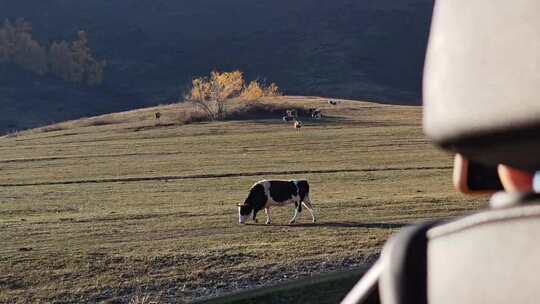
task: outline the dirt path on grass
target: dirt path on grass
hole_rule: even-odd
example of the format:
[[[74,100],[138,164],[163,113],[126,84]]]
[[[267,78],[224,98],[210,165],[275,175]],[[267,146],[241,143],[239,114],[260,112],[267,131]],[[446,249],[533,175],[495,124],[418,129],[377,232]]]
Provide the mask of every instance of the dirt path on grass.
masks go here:
[[[395,167],[375,168],[341,169],[301,170],[269,171],[243,172],[215,174],[204,174],[180,176],[158,176],[113,178],[95,179],[73,180],[46,182],[23,183],[5,184],[0,184],[0,187],[17,187],[32,186],[55,185],[85,184],[106,183],[153,181],[185,180],[190,179],[206,179],[217,178],[240,177],[258,176],[267,175],[282,175],[305,174],[325,174],[344,173],[367,172],[392,171],[426,170],[448,170],[452,168],[452,166],[427,166],[423,167]]]

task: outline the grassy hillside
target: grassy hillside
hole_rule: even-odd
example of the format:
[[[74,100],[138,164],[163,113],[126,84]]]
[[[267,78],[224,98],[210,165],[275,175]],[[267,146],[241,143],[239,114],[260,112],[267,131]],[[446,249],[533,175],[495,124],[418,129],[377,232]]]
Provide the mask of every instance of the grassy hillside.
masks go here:
[[[84,29],[88,33],[91,46],[97,58],[107,60],[104,88],[84,91],[77,95],[73,94],[74,87],[69,85],[59,86],[51,79],[35,79],[31,82],[12,82],[8,87],[0,81],[0,113],[7,109],[31,109],[41,120],[41,124],[81,117],[85,113],[102,114],[111,109],[118,111],[127,109],[124,104],[135,103],[132,107],[176,101],[194,76],[206,75],[213,69],[229,70],[238,69],[245,71],[248,79],[264,78],[277,83],[288,94],[335,96],[392,103],[420,104],[421,74],[433,1],[423,0],[388,0],[366,1],[342,0],[303,0],[299,1],[277,0],[254,1],[246,0],[210,0],[200,1],[144,0],[122,1],[97,0],[80,2],[65,0],[0,1],[0,19],[22,17],[33,24],[34,35],[44,46],[59,40],[73,41],[79,29]],[[9,117],[18,129],[36,125],[35,121],[26,122],[24,115],[16,119]],[[1,122],[7,118],[0,114],[0,129],[5,129]],[[64,107],[64,112],[58,111],[56,107]]]
[[[181,302],[230,291],[274,284],[296,278],[359,267],[374,260],[386,239],[404,225],[432,218],[446,218],[464,214],[483,207],[485,202],[456,195],[450,186],[451,158],[431,147],[422,134],[420,126],[421,109],[413,106],[394,106],[348,101],[333,107],[320,98],[282,97],[265,100],[271,104],[291,103],[298,107],[321,107],[328,118],[321,121],[305,120],[305,128],[297,132],[279,117],[181,125],[175,123],[183,105],[134,111],[67,123],[0,138],[0,244],[0,302],[67,302],[100,301],[125,302],[137,295],[147,295],[161,302]],[[291,208],[276,208],[273,225],[238,225],[236,204],[243,201],[251,185],[259,179],[307,178],[311,182],[312,199],[320,217],[318,223],[312,225],[305,213],[298,225],[286,225],[292,214]],[[163,113],[161,125],[156,125],[154,114],[157,109]]]

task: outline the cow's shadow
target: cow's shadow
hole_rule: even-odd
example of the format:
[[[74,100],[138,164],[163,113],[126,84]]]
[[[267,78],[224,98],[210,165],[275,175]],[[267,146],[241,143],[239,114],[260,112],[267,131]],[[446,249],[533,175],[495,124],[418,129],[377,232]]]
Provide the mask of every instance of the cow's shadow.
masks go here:
[[[263,223],[255,223],[249,224],[254,226],[277,227],[302,228],[330,227],[341,228],[367,228],[390,229],[398,229],[411,224],[405,223],[390,223],[368,222],[354,222],[348,221],[346,222],[324,222],[306,223],[284,224],[278,224],[274,223],[267,225]]]

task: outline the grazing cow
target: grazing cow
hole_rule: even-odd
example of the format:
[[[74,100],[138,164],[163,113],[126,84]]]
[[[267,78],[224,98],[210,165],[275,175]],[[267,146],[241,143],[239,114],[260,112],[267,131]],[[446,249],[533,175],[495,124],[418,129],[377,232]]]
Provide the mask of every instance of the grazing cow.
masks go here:
[[[283,121],[288,122],[293,121],[294,119],[293,117],[285,116],[283,116],[282,119]]]
[[[296,109],[289,109],[291,110],[286,110],[286,116],[293,118],[297,118],[298,117],[298,113]]]
[[[311,115],[312,118],[318,119],[322,119],[322,115],[321,110],[322,109],[313,108],[309,109],[309,111]]]
[[[299,130],[303,127],[303,123],[301,121],[295,120],[294,123],[294,127],[297,131],[301,131]]]
[[[160,112],[155,112],[155,118],[158,122],[160,120],[161,114]]]
[[[328,100],[328,103],[331,105],[335,106],[340,102],[338,101],[332,100]]]
[[[239,219],[239,224],[245,224],[251,215],[254,222],[257,222],[256,217],[258,211],[265,209],[267,217],[266,224],[271,224],[271,208],[275,206],[284,206],[288,204],[295,204],[295,210],[294,215],[289,224],[295,223],[301,213],[303,204],[308,210],[312,217],[312,221],[315,222],[315,212],[309,196],[309,183],[305,180],[263,180],[254,184],[251,188],[248,196],[243,203],[238,205]]]

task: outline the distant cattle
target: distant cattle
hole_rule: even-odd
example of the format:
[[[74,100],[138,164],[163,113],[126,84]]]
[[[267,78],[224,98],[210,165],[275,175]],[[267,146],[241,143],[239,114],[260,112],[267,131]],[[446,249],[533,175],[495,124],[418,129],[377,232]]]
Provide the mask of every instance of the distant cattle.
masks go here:
[[[287,117],[296,118],[298,117],[298,113],[296,109],[288,109],[290,110],[286,110],[286,115]]]
[[[333,100],[328,100],[328,104],[335,106],[339,104],[339,101]]]
[[[160,112],[155,112],[155,118],[158,122],[160,120],[161,114]]]
[[[317,119],[322,119],[322,114],[321,109],[315,108],[310,108],[309,110],[309,114],[310,112],[312,118]]]
[[[239,224],[245,224],[251,215],[254,222],[257,222],[256,215],[260,210],[265,209],[267,217],[266,224],[272,224],[271,213],[271,208],[284,206],[290,204],[294,204],[295,208],[294,215],[289,224],[295,223],[299,217],[302,211],[302,205],[306,206],[312,217],[312,222],[316,221],[314,209],[309,196],[309,183],[305,180],[263,180],[254,184],[251,188],[248,195],[243,204],[238,204],[239,220]]]
[[[294,127],[297,131],[301,131],[300,130],[303,126],[303,125],[302,121],[295,120],[294,123]]]

